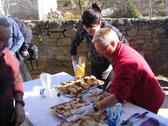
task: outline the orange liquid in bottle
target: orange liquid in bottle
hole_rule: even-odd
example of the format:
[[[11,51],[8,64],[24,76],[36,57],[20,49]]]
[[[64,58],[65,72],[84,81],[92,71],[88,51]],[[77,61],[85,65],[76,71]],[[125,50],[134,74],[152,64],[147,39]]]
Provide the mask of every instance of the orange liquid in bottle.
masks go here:
[[[76,77],[79,78],[83,77],[85,75],[85,71],[86,63],[85,64],[86,60],[86,57],[82,56],[80,56],[79,59],[79,67],[81,68],[77,68],[76,71]]]

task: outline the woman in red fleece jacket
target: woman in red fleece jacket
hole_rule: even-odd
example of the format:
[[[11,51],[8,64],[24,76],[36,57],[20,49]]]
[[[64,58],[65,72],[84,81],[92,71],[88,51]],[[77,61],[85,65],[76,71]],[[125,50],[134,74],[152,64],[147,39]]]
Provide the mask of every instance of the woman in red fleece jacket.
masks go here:
[[[25,117],[23,96],[23,81],[19,71],[19,63],[12,53],[6,48],[7,46],[8,41],[11,37],[11,30],[10,25],[5,18],[0,17],[0,126],[20,126],[24,121]],[[15,106],[13,103],[13,98],[15,101]]]
[[[165,96],[162,89],[161,88],[159,83],[155,77],[151,69],[143,57],[136,51],[132,48],[119,42],[119,40],[116,34],[112,29],[108,28],[103,28],[101,29],[95,33],[93,40],[94,45],[97,51],[107,58],[111,60],[114,68],[114,78],[111,85],[110,91],[111,95],[101,100],[96,103],[85,106],[80,108],[76,111],[73,113],[75,114],[79,113],[84,115],[89,113],[92,112],[104,109],[107,107],[114,105],[118,102],[123,103],[127,102],[128,101],[144,108],[155,113],[157,113],[163,102]]]

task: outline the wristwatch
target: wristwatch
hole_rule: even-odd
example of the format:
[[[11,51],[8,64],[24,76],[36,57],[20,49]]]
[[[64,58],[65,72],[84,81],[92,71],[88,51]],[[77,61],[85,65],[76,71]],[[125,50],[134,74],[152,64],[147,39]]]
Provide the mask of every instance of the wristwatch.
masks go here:
[[[92,105],[93,109],[95,112],[99,111],[98,107],[97,106],[96,102],[95,101]]]
[[[24,107],[25,106],[25,102],[22,100],[15,100],[15,104],[18,103],[22,105]]]

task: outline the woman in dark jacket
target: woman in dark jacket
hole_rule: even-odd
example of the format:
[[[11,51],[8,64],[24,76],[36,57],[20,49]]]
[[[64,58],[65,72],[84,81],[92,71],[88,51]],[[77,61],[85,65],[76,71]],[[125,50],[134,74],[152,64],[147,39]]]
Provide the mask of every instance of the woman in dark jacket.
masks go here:
[[[89,57],[91,64],[91,74],[95,76],[96,76],[96,78],[106,81],[103,87],[103,89],[106,89],[106,87],[111,79],[112,70],[112,66],[109,60],[104,57],[97,52],[92,42],[92,38],[93,38],[95,32],[101,28],[108,27],[112,28],[115,31],[122,42],[128,44],[128,42],[122,34],[118,29],[111,25],[107,22],[102,20],[101,17],[101,10],[97,4],[95,3],[93,4],[92,4],[91,8],[90,8],[83,13],[82,18],[82,22],[79,22],[78,28],[76,34],[71,43],[70,49],[70,53],[72,57],[72,62],[74,69],[77,64],[77,46],[84,40],[86,40],[89,51]]]

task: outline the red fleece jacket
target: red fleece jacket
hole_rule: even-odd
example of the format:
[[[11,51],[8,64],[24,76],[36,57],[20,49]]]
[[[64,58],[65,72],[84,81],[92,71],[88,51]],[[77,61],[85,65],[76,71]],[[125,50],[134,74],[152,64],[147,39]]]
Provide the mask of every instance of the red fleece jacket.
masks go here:
[[[148,64],[142,56],[136,51],[134,49],[119,42],[118,46],[117,46],[116,50],[111,58],[113,64],[114,70],[114,77],[110,91],[110,92],[115,94],[118,100],[123,103],[123,102],[128,101],[132,103],[142,107],[155,113],[157,113],[158,110],[161,106],[164,100],[165,95],[164,94],[162,89],[161,88],[159,83],[155,77],[151,69]]]
[[[1,59],[2,61],[0,63],[0,77],[3,78],[7,78],[9,80],[13,81],[14,89],[15,92],[19,91],[23,93],[23,82],[19,69],[20,71],[19,67],[19,63],[18,61],[8,49],[5,49],[3,52],[4,56],[3,60]]]

